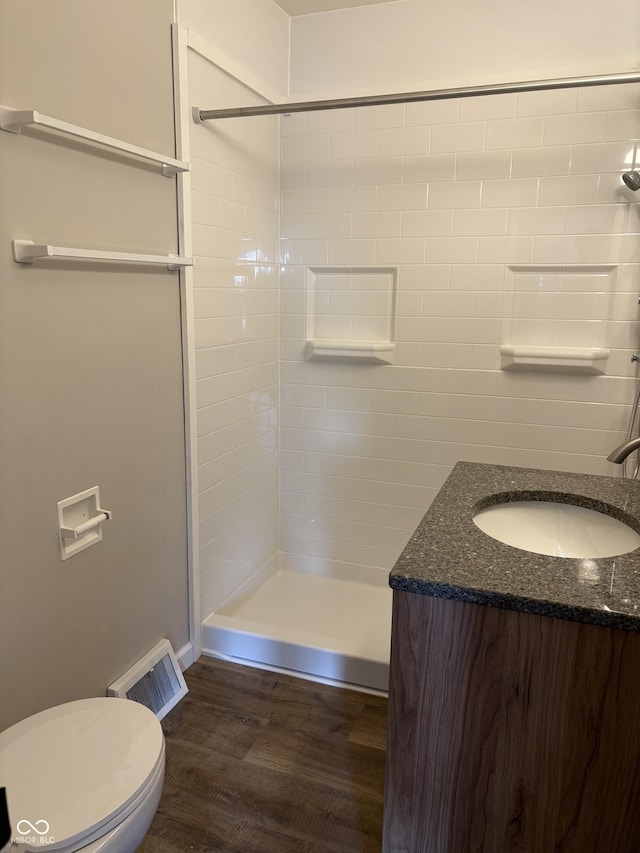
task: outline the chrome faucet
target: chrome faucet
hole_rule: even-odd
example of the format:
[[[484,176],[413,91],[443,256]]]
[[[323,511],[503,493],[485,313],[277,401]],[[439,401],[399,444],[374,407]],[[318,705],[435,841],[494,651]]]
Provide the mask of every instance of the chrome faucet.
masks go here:
[[[620,464],[633,452],[640,449],[640,436],[625,442],[610,453],[606,460],[615,463]]]

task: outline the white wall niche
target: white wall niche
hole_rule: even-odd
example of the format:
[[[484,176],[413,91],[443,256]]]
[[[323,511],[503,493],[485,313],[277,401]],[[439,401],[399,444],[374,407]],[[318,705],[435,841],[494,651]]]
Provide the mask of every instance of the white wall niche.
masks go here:
[[[395,329],[397,278],[397,267],[347,266],[307,267],[306,288],[306,357],[312,359],[352,359],[374,363],[393,364],[395,359]]]
[[[502,369],[604,374],[611,344],[613,302],[618,264],[579,264],[574,265],[511,265],[507,267],[503,305],[502,342],[500,349]]]

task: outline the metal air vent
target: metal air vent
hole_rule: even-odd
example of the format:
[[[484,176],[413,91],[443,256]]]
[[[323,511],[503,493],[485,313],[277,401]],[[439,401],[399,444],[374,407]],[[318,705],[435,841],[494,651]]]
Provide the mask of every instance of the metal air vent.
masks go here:
[[[161,640],[153,649],[107,688],[107,695],[130,699],[146,706],[161,720],[188,691],[187,686],[172,648],[168,640]]]

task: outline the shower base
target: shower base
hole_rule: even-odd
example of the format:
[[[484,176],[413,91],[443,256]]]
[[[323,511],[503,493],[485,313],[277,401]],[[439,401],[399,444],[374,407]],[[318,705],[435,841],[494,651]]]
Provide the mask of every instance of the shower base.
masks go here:
[[[311,679],[372,691],[386,691],[388,687],[392,597],[387,571],[346,564],[331,565],[321,572],[305,570],[287,565],[290,556],[280,555],[280,559],[263,569],[233,597],[202,622],[202,647],[203,654],[294,674]]]

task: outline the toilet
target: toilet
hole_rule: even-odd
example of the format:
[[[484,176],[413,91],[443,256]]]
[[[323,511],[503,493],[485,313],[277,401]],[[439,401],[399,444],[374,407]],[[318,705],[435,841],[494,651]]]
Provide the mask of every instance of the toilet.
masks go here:
[[[164,735],[158,719],[147,707],[128,699],[105,697],[78,700],[51,708],[21,721],[0,734],[0,787],[5,787],[12,838],[1,851],[56,851],[60,853],[134,853],[146,833],[158,806],[164,779],[165,755]]]

